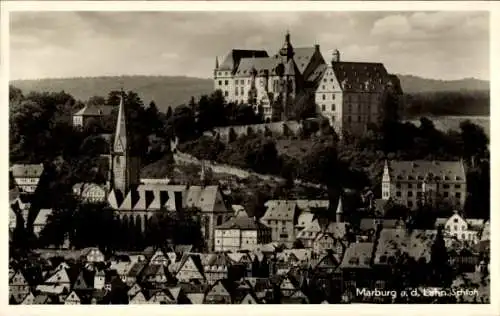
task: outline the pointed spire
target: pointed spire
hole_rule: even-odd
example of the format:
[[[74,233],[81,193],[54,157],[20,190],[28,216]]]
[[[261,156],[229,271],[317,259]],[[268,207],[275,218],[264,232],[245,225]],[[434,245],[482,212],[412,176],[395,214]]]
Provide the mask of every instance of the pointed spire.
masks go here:
[[[218,58],[216,55],[215,65],[215,69],[218,69],[219,67],[219,63]]]
[[[121,91],[119,108],[115,133],[114,146],[114,152],[125,152],[127,149],[127,137],[126,116],[126,112],[123,95],[124,95],[123,88]]]

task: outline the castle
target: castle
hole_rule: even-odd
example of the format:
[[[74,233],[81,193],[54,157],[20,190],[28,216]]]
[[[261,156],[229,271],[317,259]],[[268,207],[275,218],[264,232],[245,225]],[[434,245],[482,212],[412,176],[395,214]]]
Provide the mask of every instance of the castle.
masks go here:
[[[232,49],[220,65],[217,57],[214,72],[214,90],[221,90],[227,102],[244,103],[251,105],[256,112],[260,112],[266,121],[289,120],[291,105],[314,104],[317,114],[328,119],[337,132],[345,130],[355,134],[363,133],[370,123],[379,123],[385,120],[397,120],[402,101],[402,89],[397,76],[389,74],[382,63],[351,62],[342,61],[339,50],[335,50],[330,61],[326,62],[317,44],[310,47],[293,47],[289,33],[287,33],[282,48],[275,54],[271,56],[264,50],[250,50]],[[394,102],[388,106],[387,98],[390,94],[394,98]]]
[[[221,191],[217,185],[205,186],[170,185],[162,183],[141,183],[139,178],[140,168],[140,159],[138,154],[134,149],[131,143],[127,126],[126,108],[122,97],[120,103],[115,133],[110,156],[109,190],[107,199],[108,203],[115,211],[124,227],[131,230],[139,231],[143,233],[147,230],[154,215],[170,212],[183,212],[190,208],[196,208],[200,211],[199,218],[202,236],[204,237],[206,247],[211,251],[214,247],[214,233],[215,227],[228,220],[233,214],[231,208],[227,206]]]

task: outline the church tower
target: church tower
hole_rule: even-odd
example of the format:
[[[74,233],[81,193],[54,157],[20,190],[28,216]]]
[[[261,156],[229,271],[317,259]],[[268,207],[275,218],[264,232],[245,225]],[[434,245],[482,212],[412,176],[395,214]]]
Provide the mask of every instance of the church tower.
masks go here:
[[[127,194],[130,187],[139,183],[139,158],[132,155],[130,150],[131,146],[128,138],[127,119],[126,110],[123,98],[123,91],[120,97],[120,101],[116,127],[114,141],[111,150],[111,167],[112,171],[111,174],[112,178],[110,182],[113,190],[120,191],[123,195]]]

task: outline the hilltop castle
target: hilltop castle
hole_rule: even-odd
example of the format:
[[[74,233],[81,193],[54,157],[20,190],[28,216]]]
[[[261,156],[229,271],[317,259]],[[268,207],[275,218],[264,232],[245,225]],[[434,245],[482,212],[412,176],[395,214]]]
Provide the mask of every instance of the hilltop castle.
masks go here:
[[[222,63],[216,58],[214,73],[214,90],[221,90],[227,102],[246,103],[252,106],[256,112],[261,112],[266,121],[277,120],[285,121],[289,119],[292,105],[299,106],[306,103],[315,104],[317,114],[326,118],[337,131],[346,130],[355,134],[363,133],[369,123],[379,123],[385,119],[394,120],[398,119],[398,110],[402,101],[402,92],[400,83],[397,77],[388,73],[382,63],[350,62],[342,61],[340,52],[336,49],[327,63],[320,51],[320,45],[308,47],[293,47],[289,33],[287,33],[282,48],[275,54],[270,56],[265,50],[247,50],[233,49],[227,54]],[[388,95],[394,96],[394,103],[387,102]]]

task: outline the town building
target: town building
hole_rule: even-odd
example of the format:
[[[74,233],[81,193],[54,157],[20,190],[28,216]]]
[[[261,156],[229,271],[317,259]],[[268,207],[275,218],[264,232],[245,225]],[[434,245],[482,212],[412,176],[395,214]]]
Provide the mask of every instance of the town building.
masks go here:
[[[444,222],[442,218],[435,221],[439,224],[443,223],[443,230],[445,241],[448,239],[452,239],[467,243],[473,245],[479,242],[481,237],[481,233],[484,227],[484,219],[466,219],[456,212]]]
[[[102,122],[102,119],[106,116],[110,115],[114,107],[107,105],[91,105],[87,104],[80,110],[73,114],[72,119],[73,127],[77,128],[81,128],[85,127],[88,122],[94,120],[98,123]]]
[[[22,193],[34,193],[38,185],[41,176],[44,170],[43,164],[15,164],[10,168],[10,172],[17,186]]]
[[[248,217],[243,210],[243,215],[233,217],[226,222],[220,225],[215,228],[215,251],[228,251],[235,252],[241,250],[245,250],[254,249],[257,244],[265,244],[271,242],[271,229],[253,218]]]
[[[433,161],[420,160],[416,161],[385,161],[384,170],[382,180],[382,199],[387,200],[391,199],[396,203],[406,206],[411,209],[417,208],[420,203],[436,206],[442,203],[446,203],[455,209],[462,210],[464,206],[467,194],[465,169],[462,161]]]
[[[105,186],[94,183],[78,183],[73,186],[73,191],[76,196],[80,198],[82,202],[89,203],[99,203],[106,202],[107,190]]]

